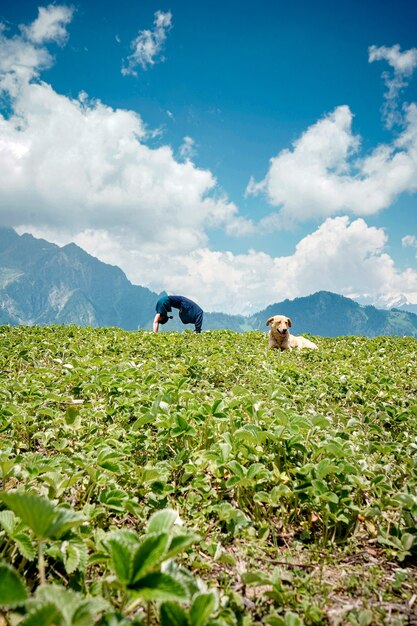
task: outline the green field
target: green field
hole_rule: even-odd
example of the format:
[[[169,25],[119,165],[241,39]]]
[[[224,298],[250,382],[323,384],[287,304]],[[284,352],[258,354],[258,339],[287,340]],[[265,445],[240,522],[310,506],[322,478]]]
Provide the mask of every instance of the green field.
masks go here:
[[[315,337],[319,351],[268,352],[266,334],[259,332],[208,331],[201,334],[129,332],[113,328],[45,327],[4,327],[0,327],[0,609],[0,624],[30,626],[156,624],[166,626],[348,624],[417,624],[417,398],[417,340],[410,338]]]

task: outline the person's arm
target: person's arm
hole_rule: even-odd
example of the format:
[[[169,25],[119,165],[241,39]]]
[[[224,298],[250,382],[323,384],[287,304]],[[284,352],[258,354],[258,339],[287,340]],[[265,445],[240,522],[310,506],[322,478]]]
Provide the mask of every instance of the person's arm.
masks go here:
[[[204,311],[200,310],[196,317],[195,324],[195,332],[197,333],[201,333],[202,326],[203,320],[203,312]]]
[[[156,313],[153,323],[153,332],[157,333],[159,329],[160,315],[160,313]]]

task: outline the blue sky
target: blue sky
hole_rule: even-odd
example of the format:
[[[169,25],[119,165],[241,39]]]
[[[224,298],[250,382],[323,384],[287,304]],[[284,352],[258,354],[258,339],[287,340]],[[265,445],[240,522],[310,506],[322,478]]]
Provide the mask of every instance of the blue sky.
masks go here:
[[[0,4],[0,223],[63,245],[71,240],[102,260],[120,266],[132,282],[170,293],[182,293],[198,301],[206,310],[251,313],[271,303],[325,289],[384,307],[403,299],[417,304],[417,31],[417,5],[408,1],[326,2],[237,1],[196,3],[187,0],[49,3],[18,0]]]

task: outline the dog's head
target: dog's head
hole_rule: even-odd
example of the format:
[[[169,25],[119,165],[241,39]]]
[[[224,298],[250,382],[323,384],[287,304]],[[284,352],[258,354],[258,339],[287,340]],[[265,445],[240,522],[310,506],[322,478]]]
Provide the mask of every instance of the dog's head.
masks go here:
[[[278,336],[283,340],[289,333],[289,329],[292,325],[291,318],[281,315],[277,315],[272,317],[271,317],[266,321],[266,325],[271,327],[271,330],[274,335]]]

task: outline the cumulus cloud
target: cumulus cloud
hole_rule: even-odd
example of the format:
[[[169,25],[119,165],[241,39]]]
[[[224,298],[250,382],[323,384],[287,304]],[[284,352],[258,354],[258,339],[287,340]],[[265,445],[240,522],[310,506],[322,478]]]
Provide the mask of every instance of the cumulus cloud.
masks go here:
[[[141,118],[131,111],[115,110],[97,101],[88,102],[84,93],[77,100],[58,95],[49,85],[32,83],[21,87],[15,106],[16,114],[9,119],[0,118],[0,199],[3,207],[2,220],[12,226],[19,224],[44,225],[82,230],[91,228],[134,229],[140,232],[144,243],[154,239],[166,246],[175,247],[181,242],[188,249],[206,241],[205,228],[233,224],[238,212],[237,207],[225,198],[216,199],[209,194],[216,188],[216,181],[210,171],[196,168],[188,159],[183,163],[177,163],[169,146],[152,149],[145,144],[146,130]]]
[[[24,41],[20,38],[8,39],[5,35],[5,29],[0,24],[0,93],[11,92],[15,94],[18,80],[30,80],[40,69],[49,67],[52,61],[52,57],[47,50],[38,48],[29,42]]]
[[[81,247],[108,263],[121,266],[133,283],[145,285],[157,292],[184,293],[201,304],[205,310],[242,314],[254,313],[275,302],[307,295],[322,290],[337,292],[349,297],[368,302],[388,302],[400,294],[405,294],[410,302],[417,302],[417,273],[414,269],[399,270],[386,250],[388,239],[384,229],[368,226],[363,218],[352,220],[345,216],[326,219],[314,232],[300,240],[292,255],[277,257],[254,250],[241,254],[211,250],[207,246],[197,247],[185,255],[178,249],[167,252],[151,243],[138,246],[135,233],[120,233],[92,230],[79,233],[73,239]],[[50,231],[31,229],[34,234],[63,245],[71,240]]]
[[[0,224],[27,231],[61,245],[73,241],[95,256],[123,268],[131,281],[157,291],[182,292],[201,303],[205,309],[248,314],[273,302],[325,289],[351,296],[417,292],[417,279],[415,270],[399,271],[385,249],[387,238],[383,230],[368,227],[364,220],[330,216],[340,210],[365,215],[375,213],[402,192],[416,189],[417,106],[408,105],[404,129],[391,146],[381,146],[365,159],[359,159],[360,139],[352,131],[352,113],[348,107],[340,107],[308,129],[292,147],[271,160],[271,169],[262,183],[252,183],[252,192],[265,192],[272,203],[282,209],[260,223],[263,229],[284,220],[328,217],[315,232],[301,240],[292,255],[278,258],[253,249],[244,255],[210,250],[209,229],[219,228],[231,235],[250,234],[259,226],[239,215],[238,208],[220,191],[212,172],[197,167],[191,160],[192,138],[185,138],[181,163],[168,145],[152,149],[146,142],[151,135],[138,113],[112,108],[82,92],[77,98],[67,98],[39,79],[41,70],[53,62],[45,42],[64,42],[70,14],[49,8],[33,24],[21,29],[21,35],[9,39],[4,28],[0,30],[0,87],[10,103],[6,116],[0,115]],[[161,15],[155,24],[165,32],[171,20]]]
[[[122,75],[132,75],[137,76],[136,68],[140,65],[144,71],[152,66],[159,60],[161,60],[161,53],[166,39],[167,33],[172,27],[172,16],[171,12],[165,12],[157,11],[154,15],[154,30],[144,30],[139,32],[137,37],[131,42],[132,54],[127,58],[126,63],[122,68]]]
[[[7,117],[0,116],[0,217],[2,225],[49,231],[53,239],[74,239],[81,233],[96,231],[118,241],[124,240],[122,247],[132,245],[156,253],[161,248],[167,256],[179,249],[185,253],[207,243],[206,229],[220,227],[240,231],[245,225],[236,206],[217,191],[216,180],[210,171],[197,168],[189,159],[178,163],[169,145],[152,149],[145,143],[150,135],[140,116],[132,111],[111,108],[82,92],[78,98],[69,98],[55,92],[52,87],[38,79],[38,72],[50,60],[46,48],[28,42],[26,34],[8,41],[5,35],[0,43],[1,85],[9,97],[12,113]],[[25,73],[17,73],[25,53],[27,58]],[[40,29],[30,25],[24,33],[38,32],[37,39],[41,39]],[[42,37],[59,30],[45,26]]]
[[[347,216],[327,219],[317,230],[300,241],[292,255],[283,257],[273,257],[264,253],[253,251],[243,255],[233,255],[229,252],[216,252],[205,249],[194,252],[189,258],[178,259],[179,266],[174,265],[170,271],[169,284],[173,284],[173,289],[181,287],[177,275],[186,276],[186,287],[197,296],[209,310],[225,310],[226,302],[230,313],[248,313],[260,310],[272,303],[305,295],[321,290],[335,291],[354,298],[387,299],[394,294],[403,293],[412,295],[417,293],[417,272],[410,269],[402,272],[396,268],[393,260],[385,251],[387,236],[383,230],[368,226],[361,217],[351,222]]]
[[[49,67],[53,63],[53,58],[43,44],[47,42],[53,42],[63,45],[67,38],[66,26],[70,23],[75,9],[69,7],[56,5],[50,5],[46,8],[40,7],[38,11],[38,17],[30,26],[20,25],[21,35],[8,38],[5,25],[0,24],[0,92],[16,95],[20,82],[30,80],[38,76],[40,71]]]
[[[47,7],[39,7],[38,11],[39,13],[38,18],[29,26],[21,26],[21,30],[28,40],[36,44],[42,44],[49,41],[53,41],[61,45],[65,43],[68,37],[66,26],[71,22],[74,12],[74,8],[66,6],[51,5]]]
[[[285,149],[271,159],[269,169],[264,179],[258,182],[251,178],[246,190],[247,195],[265,194],[268,202],[279,209],[262,220],[260,227],[265,230],[287,228],[293,223],[345,213],[362,216],[375,214],[391,205],[401,193],[417,191],[417,108],[415,103],[404,104],[400,112],[398,105],[399,95],[417,65],[417,48],[401,52],[399,45],[390,48],[371,46],[369,50],[369,62],[381,60],[387,61],[393,73],[384,72],[383,77],[388,89],[385,98],[384,115],[389,127],[401,123],[401,130],[390,143],[381,144],[365,155],[361,155],[361,137],[353,132],[353,114],[347,105],[339,106],[312,125],[295,141],[290,149]]]
[[[415,48],[401,52],[398,44],[391,47],[382,46],[378,47],[374,45],[369,47],[369,62],[384,60],[388,62],[392,71],[387,71],[382,74],[387,90],[384,97],[385,101],[383,108],[383,114],[387,128],[391,128],[396,124],[402,124],[403,119],[401,113],[398,109],[398,98],[401,92],[408,84],[407,78],[410,78],[417,65],[417,49]]]
[[[257,183],[251,178],[246,194],[264,193],[271,205],[279,206],[279,213],[267,217],[263,222],[263,227],[286,227],[293,222],[334,215],[342,212],[365,216],[374,214],[387,207],[402,193],[417,191],[417,106],[411,103],[405,110],[405,127],[392,144],[380,144],[367,157],[360,158],[361,138],[352,132],[353,115],[348,106],[340,106],[306,130],[299,139],[294,142],[292,149],[285,149],[272,159],[266,177]]]
[[[397,268],[391,256],[385,250],[388,240],[384,229],[368,226],[363,218],[352,220],[345,216],[326,219],[314,232],[300,240],[292,255],[276,257],[252,249],[245,254],[211,250],[207,246],[197,247],[185,255],[178,249],[168,255],[152,241],[147,246],[135,245],[136,234],[132,232],[121,235],[95,230],[79,233],[74,239],[76,243],[94,255],[112,264],[121,265],[133,283],[149,286],[156,292],[184,293],[201,304],[205,310],[242,314],[254,313],[275,302],[302,296],[321,290],[333,291],[363,301],[385,303],[404,293],[410,302],[417,302],[417,271],[410,269],[402,271]],[[52,232],[31,230],[35,234],[63,245],[69,241],[55,238]]]

